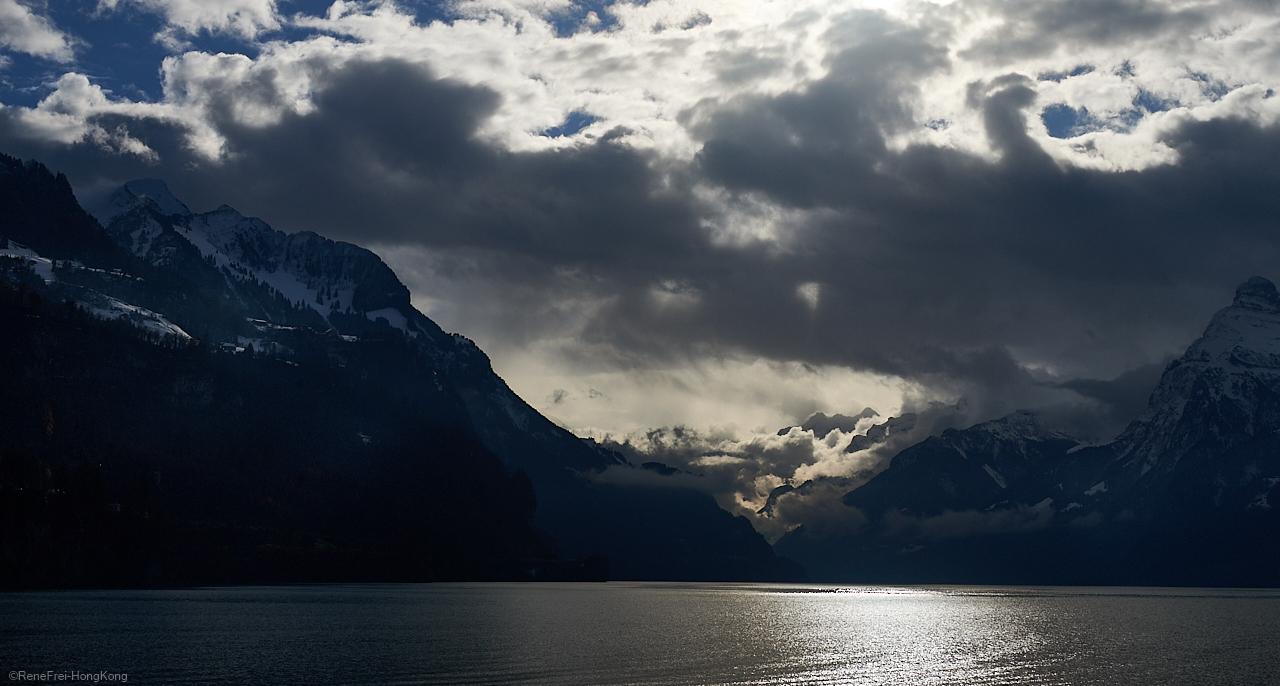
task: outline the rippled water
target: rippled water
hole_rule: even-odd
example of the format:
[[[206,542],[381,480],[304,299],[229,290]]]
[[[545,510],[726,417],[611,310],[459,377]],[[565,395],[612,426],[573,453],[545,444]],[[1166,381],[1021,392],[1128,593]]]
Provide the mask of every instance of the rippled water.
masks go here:
[[[919,588],[629,583],[604,584],[510,584],[355,585],[0,594],[0,679],[14,671],[128,675],[128,684],[649,684],[1280,684],[1280,592],[1267,590],[923,587]]]

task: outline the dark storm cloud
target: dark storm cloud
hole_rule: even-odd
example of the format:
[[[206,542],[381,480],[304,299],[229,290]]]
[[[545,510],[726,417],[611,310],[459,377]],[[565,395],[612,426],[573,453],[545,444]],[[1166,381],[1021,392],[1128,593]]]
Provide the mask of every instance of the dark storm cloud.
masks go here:
[[[809,224],[797,238],[793,252],[779,258],[739,250],[738,268],[705,288],[705,306],[682,315],[648,316],[642,300],[621,303],[615,320],[602,321],[597,331],[618,336],[698,335],[772,356],[851,365],[920,380],[949,379],[1005,411],[1035,397],[1034,383],[1009,349],[1038,350],[1067,365],[1111,360],[1094,373],[1115,374],[1189,342],[1215,308],[1228,304],[1231,286],[1254,273],[1273,274],[1280,254],[1280,238],[1274,232],[1280,194],[1280,174],[1274,164],[1280,129],[1232,119],[1186,123],[1163,140],[1181,157],[1177,164],[1127,172],[1062,168],[1026,132],[1035,96],[1025,75],[1013,74],[970,85],[970,106],[979,111],[998,160],[991,163],[957,151],[919,145],[891,152],[883,136],[904,119],[910,91],[896,75],[941,68],[943,62],[915,35],[890,29],[843,53],[837,62],[852,65],[802,91],[739,101],[708,114],[698,126],[707,140],[698,161],[705,176],[734,191],[760,193],[790,207],[833,209],[837,214]],[[1137,415],[1140,403],[1098,397],[1087,385],[1065,386],[1102,402],[1110,428]],[[810,281],[824,286],[816,312],[805,311],[792,295],[795,284]],[[1166,350],[1137,349],[1132,340],[1155,341]]]
[[[71,181],[81,205],[88,207],[127,180],[161,176],[165,168],[133,155],[122,155],[116,148],[86,141],[70,145],[31,137],[14,108],[0,108],[0,151],[24,159],[39,160],[53,170],[65,173]],[[133,136],[142,135],[156,152],[172,154],[161,159],[184,159],[188,154],[184,141],[186,131],[174,125],[117,116],[104,116],[97,119],[108,130],[126,132]]]
[[[1227,305],[1231,286],[1255,272],[1273,273],[1280,251],[1273,221],[1280,199],[1280,174],[1270,161],[1279,150],[1280,130],[1233,119],[1187,123],[1164,140],[1180,157],[1179,163],[1130,173],[1061,168],[1028,136],[1026,119],[1034,99],[1027,77],[1014,74],[970,86],[970,105],[981,112],[988,137],[1001,158],[991,163],[954,151],[921,145],[890,152],[876,130],[861,126],[856,136],[842,138],[837,128],[810,125],[811,112],[821,112],[831,120],[858,121],[862,98],[881,104],[887,88],[867,90],[863,83],[845,91],[843,102],[833,102],[827,82],[804,92],[739,105],[705,125],[710,135],[700,160],[704,174],[732,189],[762,193],[789,206],[834,208],[838,216],[807,227],[798,258],[778,260],[779,291],[785,291],[786,279],[820,281],[826,293],[814,315],[823,325],[806,329],[800,307],[779,315],[753,339],[766,346],[771,331],[793,340],[770,341],[778,346],[805,350],[805,359],[842,360],[912,377],[932,373],[972,375],[998,387],[1017,367],[988,346],[1053,348],[1053,338],[1083,346],[1123,346],[1121,339],[1099,342],[1083,335],[1096,322],[1118,337],[1152,324],[1182,326],[1188,335],[1218,306]]]
[[[286,114],[279,123],[258,128],[239,124],[232,112],[245,104],[278,105],[282,97],[270,72],[214,90],[209,109],[230,153],[222,162],[198,162],[183,148],[182,131],[172,125],[100,115],[95,122],[108,128],[123,126],[158,152],[161,164],[117,156],[86,143],[64,150],[55,145],[16,141],[17,154],[40,156],[80,181],[162,175],[190,206],[207,210],[225,202],[246,213],[261,215],[282,230],[312,229],[336,239],[484,249],[533,259],[542,264],[607,264],[621,255],[618,265],[651,266],[666,256],[696,254],[705,247],[686,193],[662,188],[663,180],[647,155],[616,143],[617,132],[570,150],[538,153],[504,153],[475,140],[476,127],[495,109],[501,96],[493,91],[435,78],[422,67],[392,60],[352,63],[324,74],[316,88],[315,112],[303,115]]]
[[[1078,48],[1094,45],[1113,45],[1128,40],[1175,32],[1183,34],[1205,27],[1209,16],[1203,8],[1173,9],[1167,5],[1149,0],[1069,0],[1065,2],[1044,2],[1037,0],[988,0],[964,5],[966,9],[981,8],[1001,17],[1003,22],[1000,28],[991,32],[961,53],[965,57],[1002,63],[1012,59],[1050,55],[1064,46]]]
[[[664,254],[688,254],[700,249],[695,217],[680,191],[665,191],[647,156],[616,143],[607,135],[590,144],[559,152],[510,153],[498,151],[474,139],[476,128],[498,103],[498,93],[436,79],[419,67],[397,62],[352,64],[335,73],[317,96],[315,114],[290,116],[278,126],[257,129],[223,126],[237,155],[209,180],[245,175],[262,180],[262,186],[248,200],[336,237],[359,241],[419,243],[439,247],[479,248],[533,259],[545,265],[607,264],[619,256],[651,265]],[[233,179],[225,187],[208,191],[245,195]]]
[[[807,88],[772,98],[742,97],[708,113],[690,112],[684,115],[696,133],[707,140],[699,157],[705,173],[729,186],[767,186],[770,193],[795,206],[847,207],[849,185],[878,185],[886,181],[873,168],[886,155],[885,136],[912,126],[911,98],[915,95],[914,79],[947,66],[944,52],[929,43],[927,33],[897,24],[876,13],[857,13],[831,29],[846,46],[829,61],[830,74]]]
[[[88,143],[68,147],[19,139],[11,121],[3,133],[16,155],[39,158],[73,178],[84,200],[130,178],[161,177],[190,206],[200,212],[226,203],[247,214],[261,216],[283,231],[313,230],[332,238],[363,244],[413,244],[460,251],[479,278],[513,283],[528,296],[530,288],[546,296],[556,288],[557,271],[580,270],[604,291],[638,291],[666,272],[689,274],[691,263],[714,264],[685,181],[672,181],[652,156],[618,143],[619,129],[567,150],[521,153],[500,151],[475,139],[476,130],[497,106],[502,96],[491,90],[436,78],[425,68],[395,60],[356,62],[318,72],[314,111],[305,115],[286,114],[279,123],[257,128],[238,123],[235,111],[248,105],[276,107],[283,97],[273,72],[214,85],[208,111],[228,144],[224,161],[200,161],[185,148],[185,131],[173,124],[101,114],[93,122],[105,128],[126,130],[158,153],[159,163],[121,155]]]
[[[1150,397],[1164,370],[1166,365],[1162,363],[1153,363],[1126,372],[1111,380],[1085,379],[1073,379],[1060,385],[1074,391],[1085,397],[1099,401],[1103,406],[1110,419],[1118,423],[1127,422],[1139,416],[1147,409]]]

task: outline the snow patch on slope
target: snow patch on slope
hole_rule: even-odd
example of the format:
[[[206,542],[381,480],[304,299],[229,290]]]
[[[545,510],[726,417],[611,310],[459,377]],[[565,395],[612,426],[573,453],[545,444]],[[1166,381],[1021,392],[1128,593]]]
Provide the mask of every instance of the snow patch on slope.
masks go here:
[[[56,281],[53,271],[52,261],[37,254],[34,250],[12,241],[6,240],[6,247],[0,250],[0,257],[7,257],[25,261],[30,265],[37,275],[41,277],[46,284]]]
[[[187,225],[179,228],[180,234],[199,250],[202,257],[210,261],[231,278],[265,283],[294,305],[309,307],[328,323],[331,313],[352,302],[355,291],[355,283],[334,283],[322,293],[317,284],[309,283],[281,263],[287,238],[259,219],[244,216],[224,204],[213,212],[190,217]],[[268,267],[254,265],[262,256],[255,258],[245,255],[246,248],[263,250]],[[396,327],[407,330],[407,326]]]
[[[1005,479],[997,471],[987,464],[982,464],[983,468],[1001,489],[1006,489],[1007,485]]]
[[[141,329],[166,336],[171,336],[186,341],[194,340],[192,336],[160,314],[146,308],[126,303],[110,296],[90,291],[91,297],[82,302],[90,314],[100,319],[109,320],[125,320]]]
[[[379,319],[385,319],[391,326],[404,332],[412,337],[416,337],[419,333],[415,331],[410,331],[407,318],[396,308],[391,307],[367,312],[365,315],[370,321],[376,321]]]

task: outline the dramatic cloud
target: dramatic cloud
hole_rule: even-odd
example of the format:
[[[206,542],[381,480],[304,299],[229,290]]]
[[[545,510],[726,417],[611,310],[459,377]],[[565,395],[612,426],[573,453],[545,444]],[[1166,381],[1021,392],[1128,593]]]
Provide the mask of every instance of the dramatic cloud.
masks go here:
[[[834,421],[819,414],[803,425],[741,437],[740,433],[723,428],[703,432],[684,426],[639,431],[623,436],[606,435],[594,437],[607,447],[619,452],[633,464],[649,467],[651,473],[642,478],[677,487],[696,489],[712,494],[726,510],[748,518],[769,540],[775,540],[802,523],[809,527],[842,529],[861,524],[841,502],[841,497],[882,470],[899,451],[951,426],[964,425],[968,408],[931,402],[901,417],[880,417],[870,410]],[[599,477],[604,480],[634,479],[633,469],[614,468]]]
[[[63,62],[70,62],[74,57],[75,39],[60,31],[48,17],[37,14],[30,8],[14,0],[0,0],[0,46],[41,58]],[[8,60],[0,60],[0,69],[7,65]]]
[[[262,32],[279,28],[276,3],[272,0],[99,0],[98,7],[99,12],[125,11],[134,7],[156,13],[163,17],[165,25],[156,35],[158,40],[179,47],[184,46],[183,38],[203,31],[235,33],[246,38],[253,38]]]
[[[851,456],[829,436],[775,434],[815,412],[919,413],[926,433],[1030,408],[1087,440],[1107,438],[1136,416],[1164,360],[1182,351],[1248,275],[1280,277],[1280,166],[1280,14],[1275,3],[1180,0],[889,2],[466,2],[449,4],[433,19],[411,3],[103,2],[96,22],[148,16],[183,46],[158,61],[159,90],[144,98],[74,56],[74,42],[24,6],[0,0],[0,8],[61,40],[24,47],[13,28],[0,35],[15,72],[35,55],[70,62],[30,105],[0,106],[0,148],[62,169],[86,200],[131,177],[162,177],[195,210],[226,203],[286,231],[308,230],[373,247],[401,274],[428,315],[478,341],[513,387],[536,407],[572,429],[678,462],[727,505],[746,512],[779,485],[814,479],[854,479],[886,456]],[[641,439],[650,428],[687,426],[688,444]]]

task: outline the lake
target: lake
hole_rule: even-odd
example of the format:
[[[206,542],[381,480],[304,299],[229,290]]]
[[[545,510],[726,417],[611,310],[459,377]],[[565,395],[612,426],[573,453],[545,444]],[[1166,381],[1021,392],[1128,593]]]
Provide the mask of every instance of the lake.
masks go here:
[[[1280,590],[1108,588],[884,587],[754,584],[608,583],[594,584],[462,584],[285,586],[165,590],[0,593],[0,676],[14,681],[51,672],[73,683],[210,684],[640,684],[912,684],[1280,684]]]

